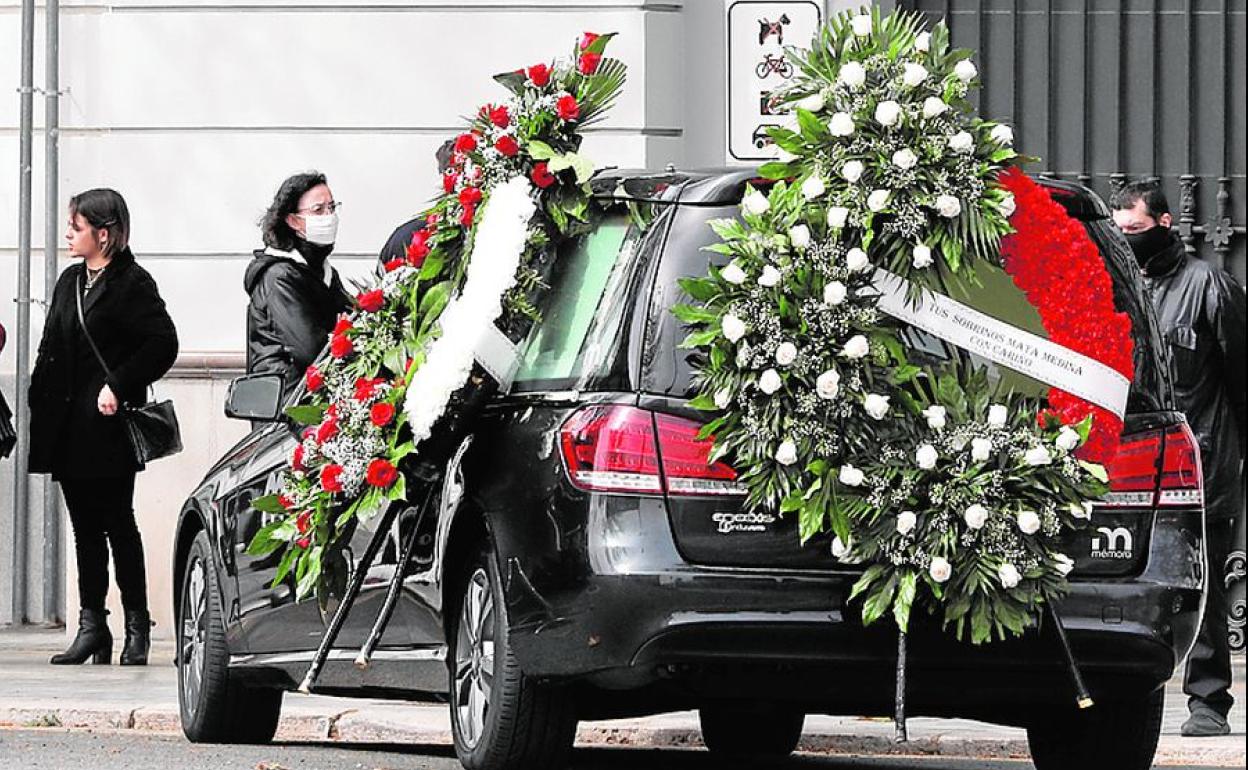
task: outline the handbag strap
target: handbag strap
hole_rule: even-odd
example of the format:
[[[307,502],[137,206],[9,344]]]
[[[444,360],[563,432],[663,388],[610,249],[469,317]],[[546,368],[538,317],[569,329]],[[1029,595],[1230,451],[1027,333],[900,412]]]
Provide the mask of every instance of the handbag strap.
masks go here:
[[[92,337],[85,323],[82,298],[83,296],[83,285],[81,276],[79,276],[76,294],[77,315],[81,330],[86,338],[97,359],[104,371],[108,380],[115,380],[111,371],[104,359]]]

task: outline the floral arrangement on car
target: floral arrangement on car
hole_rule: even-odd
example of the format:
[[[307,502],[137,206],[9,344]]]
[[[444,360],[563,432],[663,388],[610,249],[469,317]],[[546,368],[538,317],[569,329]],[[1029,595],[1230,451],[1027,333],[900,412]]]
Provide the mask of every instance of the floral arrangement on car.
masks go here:
[[[305,372],[305,395],[286,413],[305,426],[279,493],[253,500],[252,507],[278,517],[255,534],[248,553],[264,556],[284,549],[273,585],[294,574],[299,599],[315,592],[323,601],[346,580],[340,552],[357,523],[408,497],[408,476],[430,477],[476,410],[499,386],[506,373],[487,369],[477,360],[483,339],[500,334],[514,346],[539,316],[546,274],[554,257],[551,245],[586,229],[593,164],[579,152],[582,129],[603,118],[624,85],[626,65],[603,54],[613,34],[584,33],[569,59],[534,65],[494,77],[511,92],[505,102],[484,105],[455,141],[451,167],[442,178],[442,193],[423,214],[427,224],[415,233],[403,259],[391,260],[368,285],[359,287],[354,310],[336,323],[326,352]]]
[[[1107,492],[1103,464],[1115,452],[1132,371],[1130,319],[1115,310],[1110,277],[1084,229],[1017,167],[1011,128],[976,116],[966,98],[979,76],[968,50],[951,50],[945,25],[927,30],[920,14],[901,11],[883,17],[876,8],[832,17],[806,50],[788,50],[798,73],[783,97],[797,120],[770,133],[784,155],[760,172],[771,183],[747,187],[740,218],[715,222],[717,259],[707,275],[682,282],[691,302],[672,311],[693,330],[683,343],[697,360],[693,406],[716,414],[701,433],[714,439],[710,459],[725,459],[738,470],[746,507],[797,515],[802,541],[829,530],[836,559],[864,568],[852,591],[867,625],[889,614],[900,631],[899,671],[911,612],[917,606],[941,615],[945,627],[976,644],[1023,634],[1065,589],[1074,561],[1061,550],[1062,533],[1087,525],[1094,501]],[[952,300],[950,287],[974,285],[992,269],[1004,270],[1038,313],[1046,335],[1031,334]],[[1051,386],[1046,398],[1008,390],[964,349]],[[917,328],[948,343],[948,360],[914,364],[907,335]]]

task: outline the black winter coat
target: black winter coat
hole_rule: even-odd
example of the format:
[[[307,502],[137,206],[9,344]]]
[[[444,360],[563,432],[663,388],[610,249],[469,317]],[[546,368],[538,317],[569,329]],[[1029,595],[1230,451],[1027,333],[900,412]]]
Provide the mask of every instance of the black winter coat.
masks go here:
[[[121,416],[102,416],[96,402],[107,377],[81,330],[77,313],[76,293],[85,277],[82,262],[64,269],[55,287],[31,380],[29,395],[31,423],[29,469],[33,473],[52,473],[55,478],[99,478],[120,476],[143,469],[134,458]],[[113,257],[100,280],[83,298],[84,319],[113,376],[107,382],[120,402],[127,404],[145,404],[149,385],[160,379],[173,364],[178,352],[177,332],[151,275],[136,262],[129,248]]]
[[[244,286],[250,297],[247,315],[247,373],[276,373],[282,375],[288,388],[295,384],[324,347],[340,313],[348,311],[351,302],[336,271],[331,270],[331,279],[328,286],[323,277],[302,261],[264,251],[256,251],[245,273]]]

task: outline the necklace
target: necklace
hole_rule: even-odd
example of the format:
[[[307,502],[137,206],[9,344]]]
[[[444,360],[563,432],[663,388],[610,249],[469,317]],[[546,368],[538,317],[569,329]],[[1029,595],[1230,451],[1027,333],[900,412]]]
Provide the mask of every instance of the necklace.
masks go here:
[[[98,282],[107,266],[107,265],[101,267],[97,269],[92,269],[84,266],[86,275],[84,287],[84,291],[89,291]]]

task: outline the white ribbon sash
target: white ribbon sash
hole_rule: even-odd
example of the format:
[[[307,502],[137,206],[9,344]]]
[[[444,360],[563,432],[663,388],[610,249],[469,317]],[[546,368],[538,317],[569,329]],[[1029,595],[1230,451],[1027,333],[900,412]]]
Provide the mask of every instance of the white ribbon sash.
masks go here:
[[[874,286],[882,294],[878,307],[887,314],[963,349],[1109,410],[1121,418],[1125,413],[1130,383],[1122,374],[1101,362],[995,318],[938,293],[926,292],[913,304],[907,299],[908,281],[888,271],[877,269],[873,277]]]

